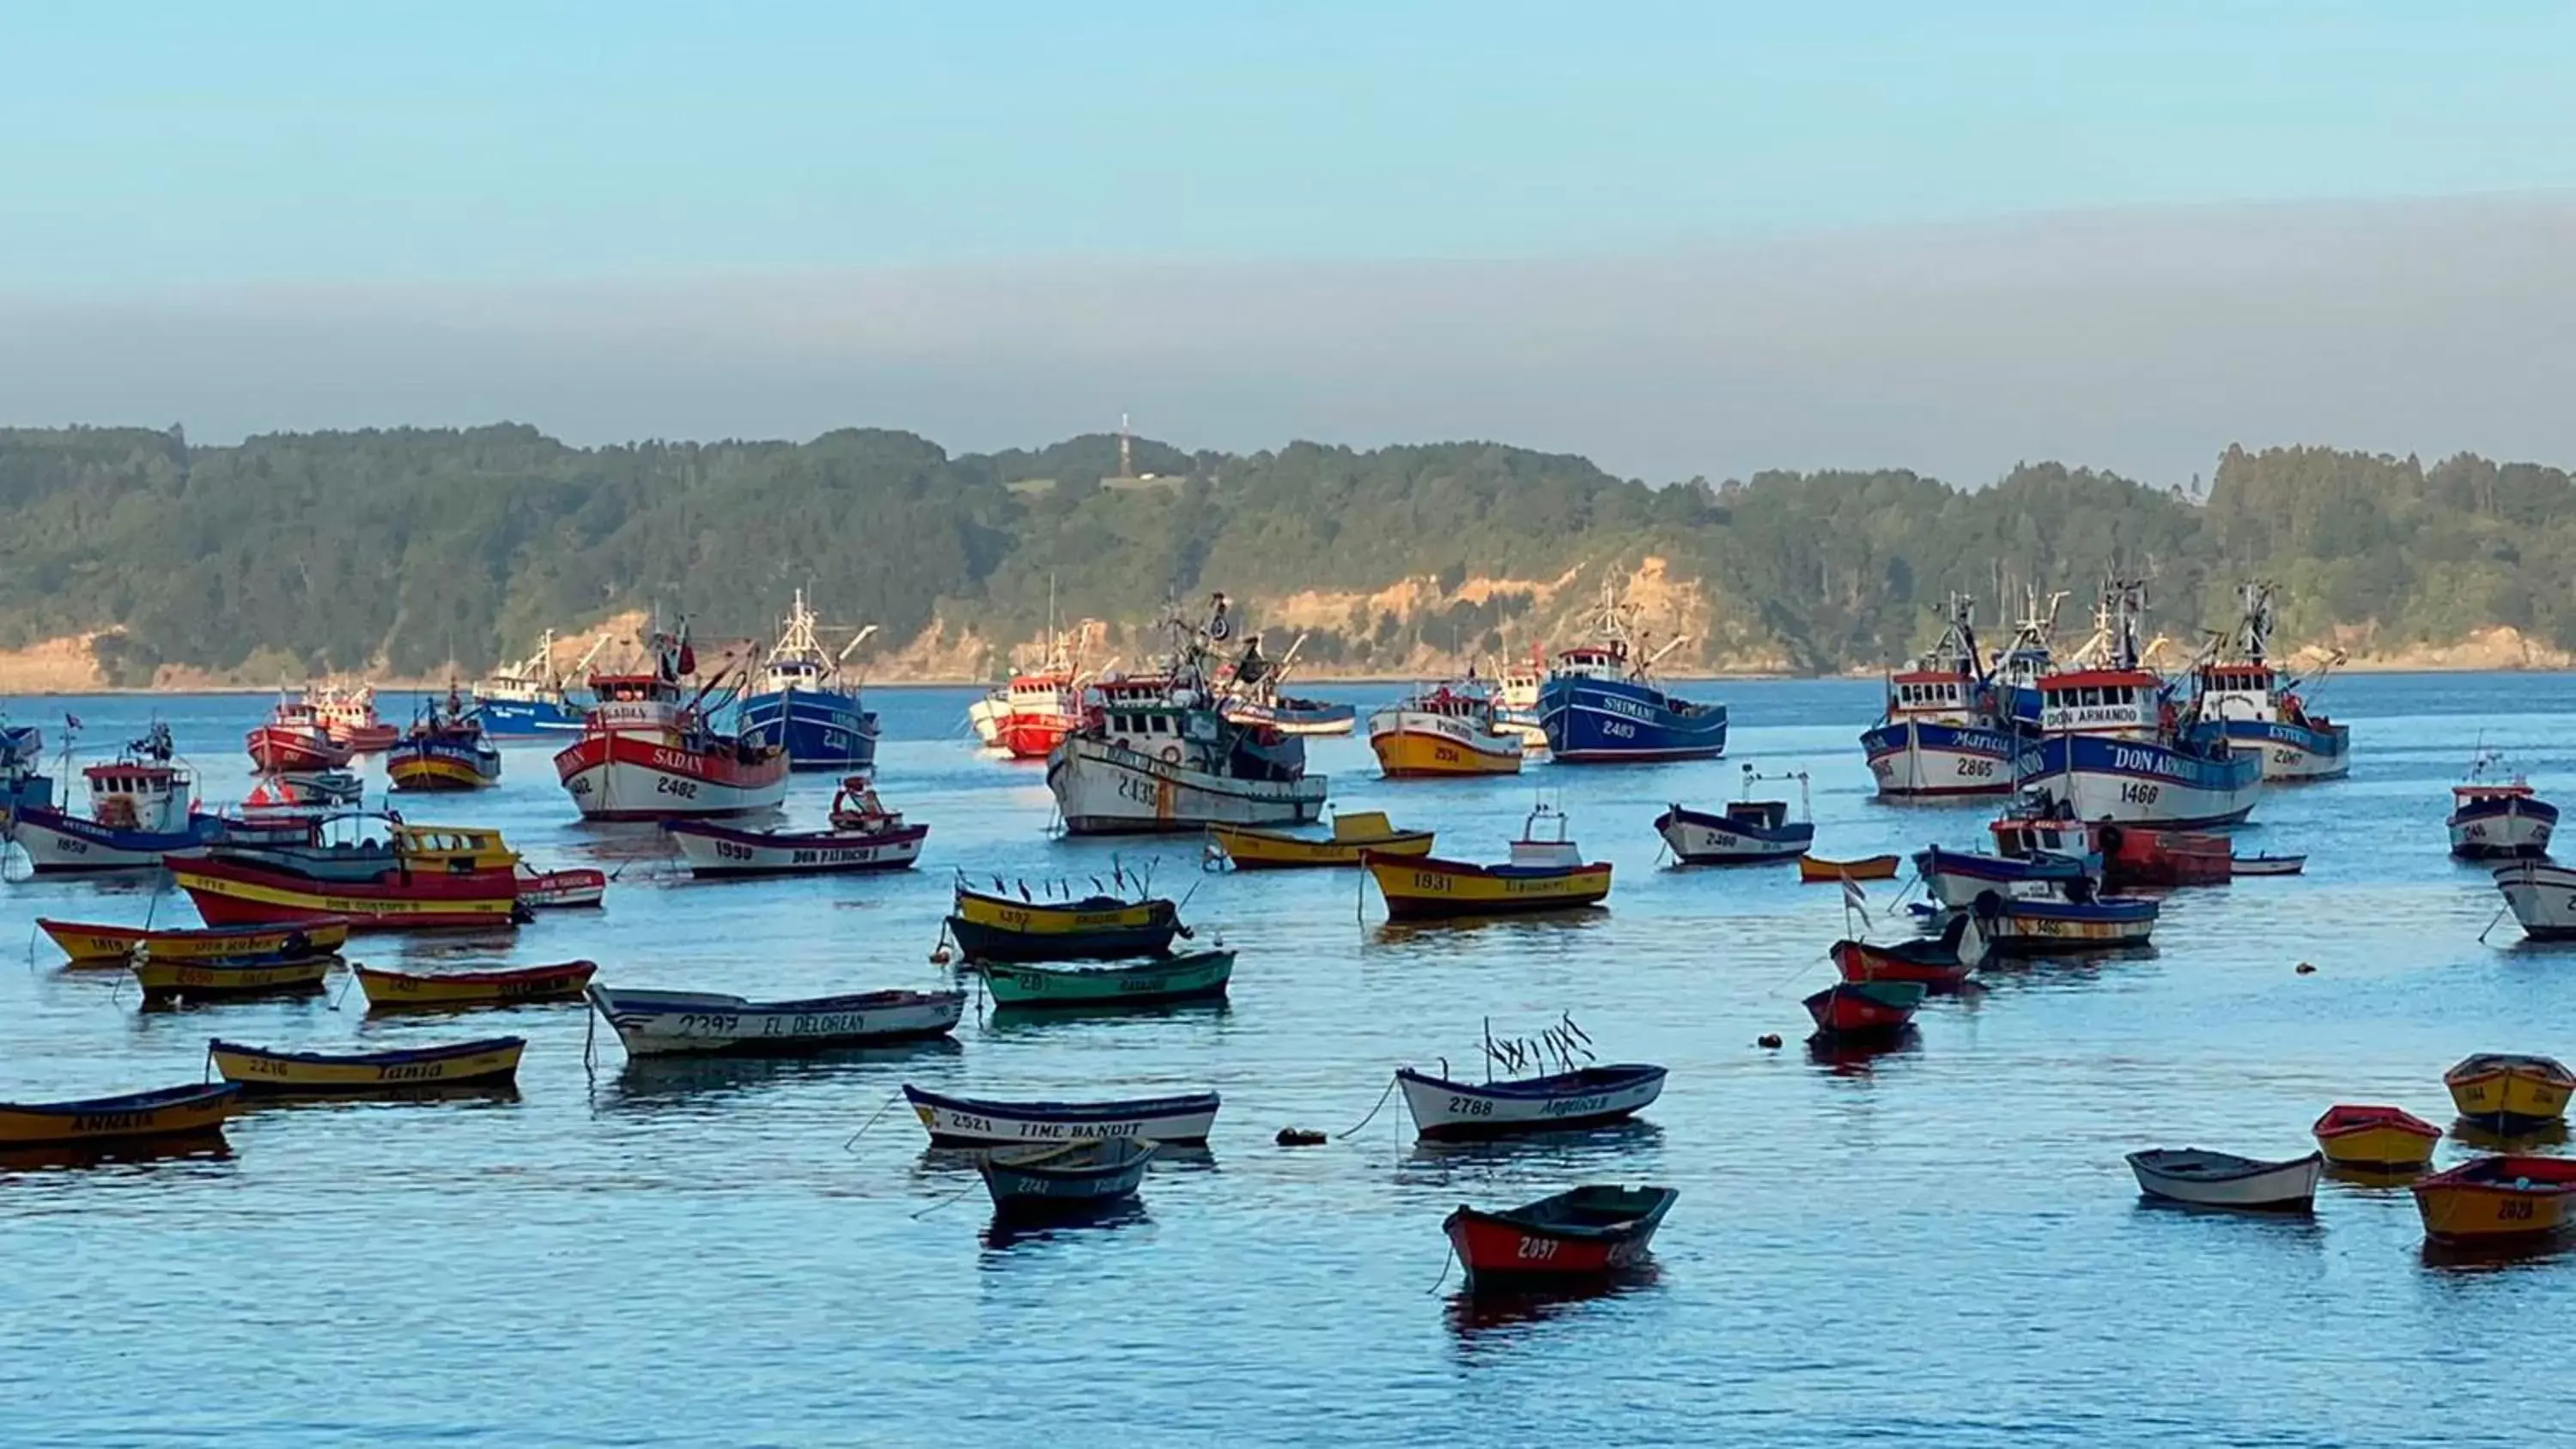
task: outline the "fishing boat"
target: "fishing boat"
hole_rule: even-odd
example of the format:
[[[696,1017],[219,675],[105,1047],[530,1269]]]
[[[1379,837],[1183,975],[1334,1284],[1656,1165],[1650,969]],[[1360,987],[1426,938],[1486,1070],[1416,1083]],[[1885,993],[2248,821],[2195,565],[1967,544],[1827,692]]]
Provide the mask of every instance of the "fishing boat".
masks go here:
[[[309,772],[271,772],[260,775],[244,799],[242,815],[250,820],[298,818],[318,821],[332,807],[357,805],[363,796],[363,781],[346,769]]]
[[[42,773],[42,734],[36,726],[11,725],[0,714],[0,814],[28,808],[51,808],[54,803],[54,779]]]
[[[1540,702],[1549,669],[1545,649],[1533,644],[1525,658],[1501,662],[1492,671],[1497,682],[1494,722],[1498,732],[1518,737],[1524,753],[1544,752],[1548,742],[1540,714]]]
[[[979,968],[995,1004],[1006,1009],[1136,1007],[1223,998],[1227,991],[1235,961],[1234,951],[1218,949],[1185,953],[1136,962],[1093,967],[1049,966],[987,962]]]
[[[2137,886],[2170,887],[2225,884],[2234,874],[2230,839],[2224,834],[2076,820],[2065,802],[2053,799],[2044,789],[2032,789],[1990,825],[2002,855],[2019,861],[2072,857],[2083,861],[2102,886],[2116,889]]]
[[[486,739],[480,719],[452,686],[442,702],[432,701],[415,720],[407,733],[387,749],[386,765],[391,789],[412,792],[453,792],[486,789],[499,784],[502,768],[502,753]]]
[[[984,746],[1002,750],[1015,760],[1045,760],[1081,722],[1084,710],[1082,691],[1085,676],[1076,647],[1081,631],[1071,637],[1058,630],[1054,584],[1050,579],[1045,658],[1036,668],[1018,672],[969,708],[969,719]]]
[[[532,868],[523,859],[514,869],[518,902],[523,909],[534,910],[596,907],[603,904],[608,878],[604,872],[591,868],[565,868],[541,871]]]
[[[1695,703],[1669,693],[1652,681],[1651,667],[1688,639],[1680,636],[1640,658],[1644,640],[1634,627],[1638,606],[1620,602],[1613,584],[1605,580],[1597,624],[1598,642],[1561,651],[1540,695],[1540,718],[1553,759],[1561,763],[1627,763],[1715,758],[1725,750],[1728,716],[1724,705]]]
[[[1367,853],[1396,858],[1427,855],[1433,846],[1435,832],[1396,830],[1383,812],[1346,812],[1334,816],[1331,837],[1321,840],[1280,832],[1219,825],[1209,827],[1210,847],[1238,870],[1356,866]]]
[[[1307,774],[1304,739],[1269,726],[1240,724],[1224,717],[1205,671],[1210,650],[1232,634],[1228,601],[1220,592],[1203,621],[1192,623],[1169,611],[1164,622],[1176,645],[1168,672],[1143,679],[1103,679],[1094,684],[1082,723],[1048,756],[1047,781],[1068,834],[1083,835],[1200,830],[1210,825],[1284,826],[1309,824],[1320,818],[1329,785],[1324,776]]]
[[[1934,844],[1915,854],[1914,865],[1930,897],[1943,908],[1965,909],[1990,892],[2006,899],[2061,900],[2089,897],[2099,869],[2083,857],[2043,851],[2022,857],[1951,850]]]
[[[1585,863],[1575,842],[1568,838],[1566,817],[1542,803],[1527,816],[1522,837],[1512,842],[1507,863],[1489,866],[1424,856],[1383,858],[1364,854],[1363,863],[1385,898],[1391,920],[1422,920],[1589,908],[1598,905],[1610,891],[1613,868],[1610,862]],[[1552,827],[1554,839],[1540,839],[1542,826]]]
[[[553,756],[560,782],[585,820],[652,820],[756,814],[776,809],[784,800],[790,766],[785,752],[760,733],[723,734],[716,730],[704,702],[722,681],[709,681],[684,703],[680,681],[696,675],[696,656],[684,629],[677,635],[656,630],[647,645],[654,667],[641,673],[593,673],[590,682],[595,701],[579,740]]]
[[[961,991],[888,990],[805,999],[752,1001],[736,995],[630,989],[591,984],[585,994],[590,1004],[618,1035],[630,1056],[683,1054],[796,1055],[933,1038],[950,1034],[962,1017],[967,995]]]
[[[1911,982],[1923,986],[1928,993],[1959,990],[1973,972],[1974,963],[1963,959],[1960,947],[1970,919],[1964,912],[1953,912],[1938,937],[1915,939],[1886,946],[1855,939],[1837,940],[1828,952],[1844,982],[1856,984],[1873,981]]]
[[[902,1092],[936,1147],[975,1147],[1096,1139],[1130,1139],[1184,1146],[1204,1144],[1220,1105],[1218,1093],[1208,1091],[1153,1098],[1083,1102],[1019,1101],[954,1097],[928,1091],[905,1083]]]
[[[2413,1185],[2412,1191],[2427,1238],[2444,1245],[2512,1244],[2552,1236],[2569,1227],[2571,1202],[2576,1202],[2576,1160],[2532,1155],[2498,1155],[2479,1158],[2425,1178]]]
[[[1728,805],[1723,815],[1691,810],[1675,803],[1655,819],[1654,827],[1680,863],[1687,865],[1776,863],[1801,858],[1813,844],[1814,828],[1806,772],[1799,771],[1773,776],[1761,775],[1748,763],[1743,770],[1743,798]],[[1801,790],[1800,819],[1790,820],[1786,801],[1751,799],[1756,782],[1769,779],[1798,781]]]
[[[2320,1152],[2285,1161],[2264,1161],[2195,1148],[2146,1150],[2130,1153],[2126,1159],[2144,1196],[2193,1206],[2239,1210],[2305,1213],[2311,1210],[2325,1160]]]
[[[306,697],[281,694],[268,720],[248,733],[245,746],[256,768],[263,773],[317,773],[337,770],[347,765],[355,752],[332,737],[319,715],[315,703]]]
[[[432,1088],[469,1086],[498,1087],[514,1084],[526,1041],[514,1036],[424,1047],[357,1053],[327,1053],[279,1051],[216,1039],[209,1042],[208,1053],[216,1072],[251,1095],[376,1095]]]
[[[2177,702],[2173,688],[2142,666],[2140,636],[2145,605],[2143,583],[2114,579],[2102,595],[2094,638],[2076,655],[2076,666],[2042,676],[2040,735],[2022,754],[2019,773],[2024,787],[2065,805],[2072,818],[2089,822],[2183,830],[2243,822],[2254,808],[2263,778],[2258,755],[2198,728],[2200,701]]]
[[[135,958],[128,964],[147,1001],[162,1002],[182,998],[194,1000],[316,993],[322,989],[330,968],[341,962],[334,952],[308,951],[302,954],[223,960],[159,960],[147,954]]]
[[[114,761],[81,769],[90,800],[87,820],[47,806],[29,805],[0,815],[0,834],[23,850],[36,874],[60,874],[160,868],[164,856],[196,854],[225,832],[224,820],[196,809],[193,775],[174,763],[175,751],[167,725],[155,721],[144,737],[128,744]],[[63,766],[68,774],[70,754],[67,742]]]
[[[1119,959],[1164,953],[1182,929],[1173,900],[1151,897],[1129,900],[1103,893],[1077,899],[1054,901],[1031,900],[1024,883],[1018,900],[1008,895],[998,877],[990,894],[967,886],[961,878],[956,885],[953,908],[944,925],[968,963]],[[1117,880],[1122,889],[1127,882],[1122,869]]]
[[[325,830],[337,840],[288,845],[215,844],[202,857],[170,859],[173,877],[212,926],[263,925],[344,919],[359,930],[467,928],[510,929],[518,920],[517,855],[494,829],[413,824],[394,816],[351,813],[332,818]]]
[[[1881,719],[1859,737],[1880,797],[1892,799],[1953,798],[2007,793],[2013,788],[2016,756],[2035,734],[2039,723],[2037,678],[2050,667],[2048,639],[2062,594],[2051,596],[2043,616],[2034,591],[2030,607],[2011,644],[1990,663],[1982,657],[1973,622],[1974,606],[1968,595],[1950,595],[1939,639],[1907,670],[1889,674]]]
[[[1258,633],[1247,638],[1242,651],[1219,679],[1220,713],[1232,724],[1271,728],[1283,734],[1303,736],[1349,735],[1355,729],[1356,707],[1288,695],[1282,688],[1306,637],[1302,633],[1276,662],[1263,656]]]
[[[1420,690],[1369,715],[1367,738],[1386,779],[1518,774],[1525,754],[1523,737],[1499,721],[1494,693],[1472,676]]]
[[[2350,770],[2350,728],[2309,709],[2301,690],[2312,691],[2324,681],[2322,675],[2306,681],[2284,675],[2267,657],[2273,625],[2273,583],[2256,579],[2240,585],[2241,618],[2218,654],[2196,666],[2202,730],[2222,734],[2237,748],[2257,755],[2266,781],[2298,782],[2340,779]]]
[[[1926,985],[1919,981],[1873,979],[1836,984],[1805,998],[1803,1003],[1820,1034],[1833,1037],[1889,1036],[1901,1032],[1911,1021],[1926,995]]]
[[[2576,939],[2576,871],[2524,857],[2494,870],[2492,878],[2525,934],[2534,940],[2551,941]]]
[[[864,708],[856,682],[843,679],[840,669],[850,654],[875,633],[875,625],[862,628],[837,654],[825,648],[817,635],[817,622],[800,589],[795,591],[790,611],[760,668],[759,689],[742,700],[739,715],[742,734],[784,749],[791,770],[851,773],[872,770],[879,736],[878,716]]]
[[[1421,1138],[1440,1140],[1480,1139],[1534,1132],[1593,1127],[1630,1118],[1659,1097],[1668,1069],[1650,1064],[1612,1064],[1500,1082],[1468,1083],[1403,1067],[1394,1076]]]
[[[2051,955],[2068,952],[2129,949],[2148,945],[2161,908],[2152,898],[2117,897],[2071,900],[2004,898],[1987,892],[1968,908],[1972,921],[1963,944],[1963,957],[1980,961],[1987,955]]]
[[[374,706],[373,687],[362,683],[351,686],[328,680],[311,691],[314,714],[331,740],[354,754],[376,753],[390,748],[400,738],[401,730],[381,719]]]
[[[1472,1289],[1523,1287],[1604,1277],[1641,1264],[1648,1256],[1653,1236],[1679,1194],[1663,1186],[1582,1185],[1505,1211],[1486,1211],[1462,1204],[1444,1219],[1443,1229]]]
[[[2329,1108],[2313,1125],[2312,1133],[2327,1161],[2337,1166],[2369,1170],[2416,1168],[2430,1163],[2442,1135],[2440,1129],[2394,1106],[2339,1104]]]
[[[401,973],[358,964],[351,967],[371,1008],[504,1006],[532,1002],[579,1000],[598,968],[595,962],[582,960],[530,967],[428,974]]]
[[[0,1103],[0,1148],[102,1144],[148,1138],[220,1133],[241,1089],[230,1083],[200,1083],[145,1092],[51,1103]]]
[[[2469,1056],[2446,1072],[2443,1080],[2462,1119],[2506,1135],[2526,1133],[2564,1119],[2571,1091],[2576,1091],[2576,1075],[2555,1059],[2536,1055],[2488,1053]]]
[[[567,685],[580,677],[611,636],[601,633],[568,672],[557,668],[555,632],[547,630],[528,659],[499,666],[473,688],[473,712],[488,737],[521,738],[582,731],[589,706],[586,700],[577,699]]]
[[[1827,883],[1844,880],[1861,881],[1892,879],[1898,874],[1902,858],[1892,853],[1849,860],[1830,860],[1807,855],[1797,859],[1801,881],[1807,883]]]
[[[282,926],[163,929],[41,919],[36,923],[76,965],[124,965],[139,953],[165,963],[202,963],[336,952],[346,942],[351,924],[345,919],[319,919]]]
[[[2465,859],[2546,857],[2559,813],[2557,807],[2538,798],[2522,773],[2507,773],[2499,751],[2483,750],[2474,758],[2466,782],[2453,788],[2455,806],[2447,821],[2452,856]]]
[[[998,1214],[1011,1219],[1062,1219],[1123,1205],[1137,1196],[1145,1170],[1158,1149],[1157,1143],[1130,1138],[1087,1138],[1056,1144],[996,1149],[979,1158],[978,1167]]]
[[[885,810],[865,776],[853,775],[843,779],[831,810],[832,828],[821,831],[753,831],[707,821],[674,819],[661,824],[688,862],[693,875],[702,878],[866,872],[909,868],[916,862],[930,827],[905,824],[902,814]]]
[[[2251,856],[2232,856],[2230,863],[2230,877],[2288,876],[2302,874],[2307,857],[2304,853],[2277,855],[2265,853]]]

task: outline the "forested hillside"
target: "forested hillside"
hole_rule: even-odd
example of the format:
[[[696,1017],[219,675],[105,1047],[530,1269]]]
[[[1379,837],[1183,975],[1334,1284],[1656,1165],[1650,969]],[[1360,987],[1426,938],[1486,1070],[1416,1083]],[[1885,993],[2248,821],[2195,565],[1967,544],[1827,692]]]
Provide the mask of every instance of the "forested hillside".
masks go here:
[[[1607,475],[1584,459],[1476,442],[1354,450],[1301,443],[1247,456],[1187,452],[1139,439],[1125,479],[1115,438],[1090,435],[1036,451],[954,456],[910,433],[845,429],[805,442],[650,442],[586,450],[504,426],[263,436],[232,447],[191,447],[173,430],[0,431],[0,648],[86,635],[110,683],[211,677],[258,684],[334,668],[419,676],[523,653],[541,628],[572,630],[635,609],[690,616],[705,636],[763,632],[798,585],[829,619],[880,625],[865,654],[877,674],[987,674],[1044,627],[1051,582],[1062,618],[1106,620],[1105,651],[1142,654],[1141,625],[1166,595],[1229,590],[1281,648],[1298,631],[1315,670],[1416,671],[1567,635],[1610,577],[1634,592],[1658,633],[1694,636],[1667,667],[1826,671],[1883,665],[1921,645],[1945,591],[1967,589],[1991,604],[2008,581],[2087,591],[2107,566],[2152,570],[2159,626],[2181,640],[2221,623],[2235,579],[2260,572],[2283,584],[2284,640],[2389,652],[2508,627],[2549,650],[2576,648],[2576,493],[2562,470],[2462,456],[2437,464],[2312,448],[2225,453],[2203,501],[2048,462],[1966,490],[1905,472],[1784,474],[1656,487]]]

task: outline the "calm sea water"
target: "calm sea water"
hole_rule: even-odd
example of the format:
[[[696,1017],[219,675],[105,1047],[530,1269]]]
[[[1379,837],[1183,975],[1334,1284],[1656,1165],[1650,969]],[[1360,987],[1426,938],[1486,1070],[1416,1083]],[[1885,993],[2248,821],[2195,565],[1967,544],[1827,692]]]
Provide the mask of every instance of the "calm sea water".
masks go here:
[[[933,828],[921,870],[898,878],[694,885],[646,829],[579,825],[539,745],[513,745],[497,793],[412,807],[413,819],[497,822],[532,860],[621,870],[603,913],[548,915],[510,941],[368,938],[353,956],[393,966],[596,958],[609,983],[781,996],[939,982],[929,960],[954,868],[1034,883],[1150,865],[1200,929],[1242,952],[1230,1007],[1039,1025],[965,1023],[954,1043],[862,1060],[636,1068],[571,1005],[436,1019],[369,1019],[359,995],[140,1014],[130,983],[60,970],[35,916],[191,922],[185,899],[147,884],[0,884],[0,941],[26,942],[26,964],[0,971],[0,1099],[64,1098],[196,1081],[209,1036],[317,1050],[412,1044],[509,1031],[531,1039],[517,1101],[257,1108],[231,1126],[229,1154],[0,1175],[0,1443],[898,1444],[1543,1443],[2525,1444],[2570,1410],[2556,1335],[2576,1305],[2576,1259],[2544,1255],[2467,1268],[2427,1259],[2406,1193],[2329,1183],[2312,1222],[2218,1219],[2141,1207],[2121,1154],[2160,1143],[2290,1156],[2330,1102],[2393,1102],[2447,1123],[2441,1070],[2476,1049],[2576,1053],[2576,956],[2519,946],[2483,873],[2445,857],[2446,790],[2479,739],[2508,748],[2547,793],[2576,794],[2576,680],[2550,675],[2337,680],[2326,701],[2356,728],[2350,781],[2266,793],[2243,848],[2312,853],[2308,876],[2175,894],[2149,957],[2006,968],[1983,996],[1930,1003],[1913,1045],[1860,1066],[1810,1060],[1799,998],[1829,982],[1840,895],[1781,870],[1662,869],[1654,813],[1734,798],[1741,764],[1811,771],[1819,854],[1846,856],[1978,840],[1988,809],[1875,805],[1855,742],[1876,686],[1844,681],[1725,684],[1736,727],[1727,761],[1677,767],[1533,770],[1516,783],[1382,783],[1361,741],[1318,743],[1337,803],[1439,830],[1441,854],[1498,859],[1540,786],[1559,794],[1585,849],[1618,865],[1612,908],[1587,921],[1392,931],[1351,874],[1201,875],[1194,844],[1055,841],[1041,772],[979,756],[961,727],[969,690],[877,690],[886,799]],[[1226,1100],[1207,1159],[1157,1167],[1129,1220],[997,1241],[978,1179],[894,1110],[852,1140],[906,1081],[989,1096],[1120,1095],[1214,1086]],[[1279,1126],[1352,1127],[1404,1062],[1474,1070],[1482,1026],[1527,1035],[1572,1012],[1606,1059],[1668,1064],[1666,1096],[1631,1129],[1503,1147],[1417,1148],[1398,1101],[1326,1148],[1276,1148]],[[1651,1279],[1612,1295],[1488,1313],[1463,1299],[1438,1224],[1458,1202],[1506,1206],[1588,1179],[1678,1186]],[[221,801],[247,786],[239,743],[262,701],[208,697],[17,702],[20,723],[67,706],[105,743],[162,714]],[[817,820],[830,785],[799,783],[791,812]]]

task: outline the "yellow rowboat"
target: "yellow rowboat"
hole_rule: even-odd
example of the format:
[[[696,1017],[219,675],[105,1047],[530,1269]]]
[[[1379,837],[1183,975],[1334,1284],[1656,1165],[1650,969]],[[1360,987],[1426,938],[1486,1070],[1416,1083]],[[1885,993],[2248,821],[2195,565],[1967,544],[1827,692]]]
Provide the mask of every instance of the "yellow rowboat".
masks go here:
[[[146,956],[133,962],[131,968],[147,1000],[158,1001],[315,992],[321,990],[329,969],[341,959],[333,953],[318,953],[297,957],[278,957],[239,961],[165,961]]]
[[[1164,953],[1180,930],[1176,903],[1162,897],[1130,902],[1106,895],[1065,902],[1030,901],[976,891],[961,884],[956,887],[954,907],[946,925],[966,962],[993,960],[1015,962],[1084,959],[1114,959]]]
[[[2438,1243],[2460,1245],[2507,1243],[2555,1234],[2569,1226],[2571,1201],[2576,1201],[2576,1162],[2558,1158],[2508,1155],[2480,1158],[2421,1180],[2412,1189],[2427,1237]]]
[[[1325,840],[1235,826],[1213,825],[1208,828],[1213,844],[1239,869],[1356,866],[1364,853],[1395,857],[1427,855],[1433,846],[1434,831],[1396,831],[1382,812],[1360,812],[1335,816],[1331,839]]]
[[[466,1085],[502,1086],[513,1083],[525,1045],[523,1037],[505,1037],[429,1047],[351,1054],[280,1052],[216,1039],[209,1043],[209,1056],[219,1075],[250,1093],[358,1095]]]
[[[2576,1076],[2555,1059],[2534,1055],[2480,1054],[2465,1059],[2446,1072],[2443,1079],[2460,1114],[2475,1123],[2508,1133],[2540,1127],[2564,1117]]]
[[[1843,880],[1878,880],[1895,878],[1900,866],[1900,857],[1891,854],[1874,856],[1847,861],[1837,861],[1808,856],[1799,857],[1798,864],[1802,882],[1813,883]]]
[[[1391,921],[1422,920],[1585,908],[1599,904],[1610,890],[1613,866],[1607,862],[1570,866],[1486,866],[1428,857],[1382,857],[1372,853],[1363,862],[1385,899]]]
[[[401,973],[360,965],[352,967],[372,1009],[415,1007],[474,1007],[550,1001],[578,1001],[597,968],[595,961],[578,961],[525,968],[426,975]]]
[[[2313,1124],[2312,1133],[2327,1161],[2339,1167],[2370,1169],[2420,1168],[2430,1162],[2442,1134],[2438,1128],[2396,1107],[2340,1104],[2332,1107]]]
[[[347,940],[350,925],[345,919],[317,920],[288,926],[158,929],[40,919],[37,923],[77,966],[125,966],[138,947],[161,962],[197,962],[239,960],[337,951]]]
[[[210,1083],[92,1099],[50,1103],[0,1103],[0,1147],[87,1145],[148,1138],[219,1132],[241,1088],[231,1083]]]

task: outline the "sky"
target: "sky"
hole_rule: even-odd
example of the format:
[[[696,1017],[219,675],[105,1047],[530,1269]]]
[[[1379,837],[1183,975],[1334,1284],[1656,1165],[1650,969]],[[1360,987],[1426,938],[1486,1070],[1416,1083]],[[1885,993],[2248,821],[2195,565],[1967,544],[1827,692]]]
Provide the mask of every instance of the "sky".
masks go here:
[[[2529,4],[1556,4],[1311,0],[1298,4],[490,3],[0,4],[0,423],[181,422],[209,441],[275,429],[519,419],[583,443],[638,436],[803,435],[847,424],[915,428],[956,449],[1038,443],[1137,414],[1139,431],[1196,447],[1483,436],[1583,454],[1652,480],[1780,467],[1909,466],[1972,483],[2045,455],[2178,482],[2235,440],[2576,457],[2568,315],[2576,182],[2576,6]]]

